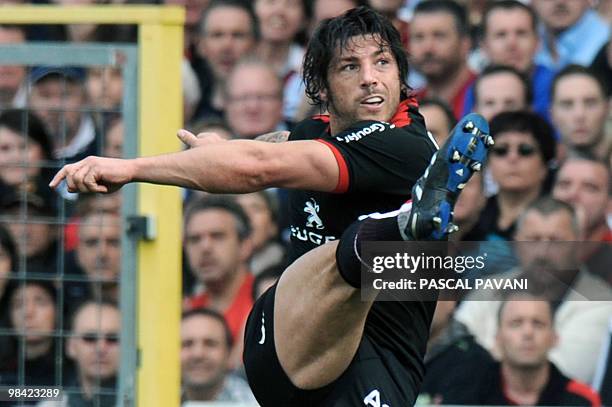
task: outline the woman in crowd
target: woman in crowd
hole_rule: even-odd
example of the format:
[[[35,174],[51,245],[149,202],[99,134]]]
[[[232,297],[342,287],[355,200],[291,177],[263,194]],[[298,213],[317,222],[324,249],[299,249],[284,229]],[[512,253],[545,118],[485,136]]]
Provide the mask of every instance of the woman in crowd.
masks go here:
[[[9,336],[7,343],[3,348],[0,363],[0,382],[7,384],[18,384],[21,374],[25,380],[24,384],[28,386],[56,385],[55,380],[61,376],[57,370],[64,367],[65,363],[57,364],[57,358],[61,345],[61,339],[54,336],[58,325],[59,316],[57,307],[56,290],[50,281],[30,280],[27,281],[13,281],[7,286],[6,294],[2,300],[3,327],[13,330],[13,335]]]
[[[28,192],[39,191],[47,191],[51,192],[47,185],[55,171],[53,168],[48,168],[48,160],[52,160],[52,143],[43,123],[37,116],[25,110],[19,109],[10,109],[0,113],[0,196],[4,196],[10,188]]]

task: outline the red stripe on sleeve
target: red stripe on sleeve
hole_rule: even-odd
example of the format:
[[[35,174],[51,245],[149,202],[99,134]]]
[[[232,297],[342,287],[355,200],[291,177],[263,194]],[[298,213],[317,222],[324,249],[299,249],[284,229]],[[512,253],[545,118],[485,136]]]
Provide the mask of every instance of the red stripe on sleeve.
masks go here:
[[[570,380],[567,385],[567,391],[578,395],[590,401],[592,407],[601,407],[601,401],[599,396],[592,388],[585,384],[575,380]]]
[[[316,141],[320,142],[328,146],[334,155],[339,169],[339,177],[337,185],[333,192],[336,193],[343,193],[347,191],[349,186],[349,176],[348,167],[344,158],[338,149],[332,144],[322,139],[316,139]]]

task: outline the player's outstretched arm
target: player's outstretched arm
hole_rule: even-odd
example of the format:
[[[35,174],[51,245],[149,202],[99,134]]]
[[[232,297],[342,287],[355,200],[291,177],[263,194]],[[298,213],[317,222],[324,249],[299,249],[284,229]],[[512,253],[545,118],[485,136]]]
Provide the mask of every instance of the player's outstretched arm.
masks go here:
[[[339,170],[335,157],[328,147],[316,141],[298,141],[282,143],[272,143],[249,140],[240,140],[204,142],[194,140],[191,133],[181,132],[179,138],[194,147],[189,150],[157,156],[128,159],[113,159],[93,156],[62,168],[50,183],[50,187],[57,187],[62,180],[66,180],[70,192],[111,192],[130,182],[144,182],[184,187],[218,193],[232,193],[251,192],[270,187],[282,187],[329,191],[334,190],[338,182]]]

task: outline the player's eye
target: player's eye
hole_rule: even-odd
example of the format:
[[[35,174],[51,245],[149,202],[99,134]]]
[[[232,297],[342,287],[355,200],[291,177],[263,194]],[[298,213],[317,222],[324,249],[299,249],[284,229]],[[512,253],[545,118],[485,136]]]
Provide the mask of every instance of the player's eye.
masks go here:
[[[380,65],[387,65],[391,62],[389,60],[385,58],[382,58],[377,61],[377,63]]]
[[[357,66],[358,65],[350,63],[352,64],[346,64],[341,67],[342,70],[345,71],[353,71],[357,69]]]

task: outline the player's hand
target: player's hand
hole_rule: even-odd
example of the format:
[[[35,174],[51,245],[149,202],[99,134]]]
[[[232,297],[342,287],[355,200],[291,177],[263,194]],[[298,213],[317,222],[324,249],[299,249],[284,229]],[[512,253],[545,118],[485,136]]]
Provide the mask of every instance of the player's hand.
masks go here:
[[[225,141],[227,140],[223,138],[216,133],[209,132],[199,133],[197,136],[186,130],[182,129],[177,132],[177,137],[186,145],[191,148],[194,148],[209,144]]]
[[[90,156],[78,162],[64,166],[55,176],[49,185],[52,188],[57,188],[64,179],[66,181],[69,192],[86,192],[109,193],[114,192],[133,179],[133,167],[129,160]]]

